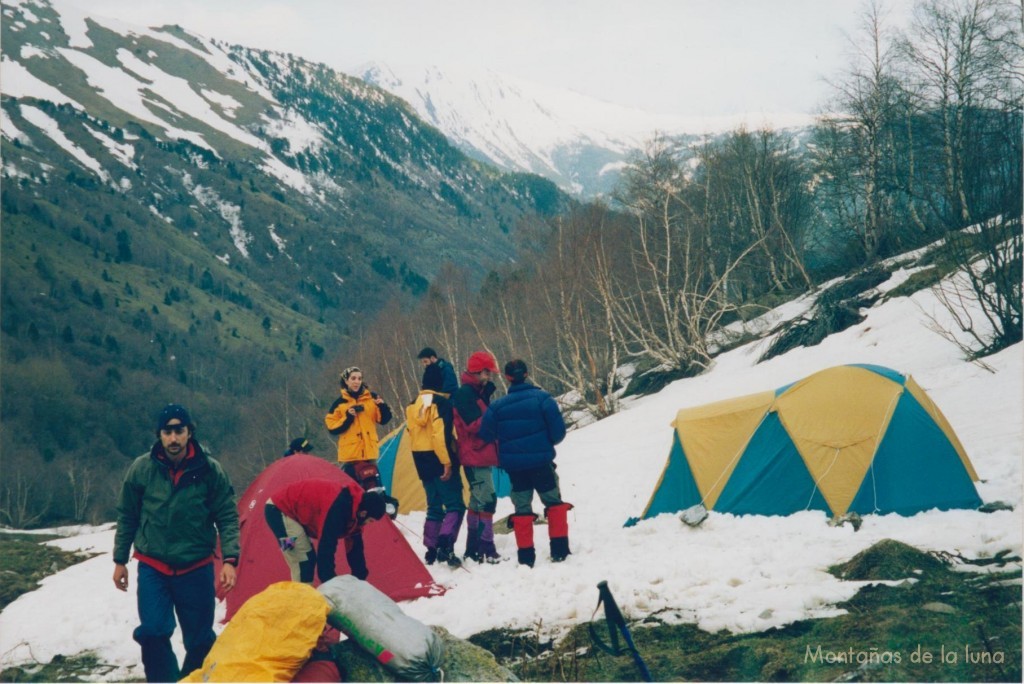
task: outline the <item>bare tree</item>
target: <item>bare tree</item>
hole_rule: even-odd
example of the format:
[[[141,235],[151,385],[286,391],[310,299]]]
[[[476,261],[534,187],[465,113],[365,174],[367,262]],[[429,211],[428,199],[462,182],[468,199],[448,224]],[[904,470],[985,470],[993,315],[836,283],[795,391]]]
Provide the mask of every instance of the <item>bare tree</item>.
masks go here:
[[[47,494],[41,495],[37,490],[35,483],[28,481],[22,472],[18,472],[12,477],[5,477],[0,494],[0,515],[10,526],[21,529],[29,527],[43,519],[48,513],[52,500],[52,490],[47,490]]]
[[[812,212],[807,188],[809,177],[786,137],[765,128],[754,133],[741,129],[725,136],[721,141],[703,146],[698,152],[699,166],[695,174],[692,204],[702,208],[694,220],[707,222],[708,252],[715,255],[719,270],[753,241],[760,242],[760,248],[752,253],[728,287],[740,302],[770,289],[782,291],[798,286],[807,287],[813,283],[804,263],[804,236]]]
[[[92,498],[93,476],[93,469],[80,463],[78,459],[72,458],[69,462],[66,471],[71,491],[72,514],[75,521],[84,521]]]
[[[617,406],[614,395],[616,374],[621,352],[606,302],[600,294],[597,272],[603,261],[601,237],[605,234],[607,209],[599,204],[571,212],[555,221],[546,257],[538,271],[537,303],[541,305],[543,319],[549,323],[546,327],[551,331],[550,352],[540,359],[539,374],[552,379],[561,387],[572,390],[579,406],[595,416],[603,417],[615,412]]]
[[[706,222],[697,220],[701,215],[686,197],[687,181],[683,163],[663,141],[656,139],[651,142],[626,176],[626,189],[621,198],[632,213],[635,225],[631,243],[623,249],[628,263],[624,276],[607,283],[616,330],[631,355],[646,358],[672,369],[692,371],[706,368],[711,358],[708,335],[733,306],[728,303],[726,285],[735,268],[763,241],[754,239],[718,263]]]
[[[966,341],[933,320],[933,328],[960,348],[968,359],[979,359],[1019,342],[1024,334],[1022,326],[1022,260],[1024,253],[1024,237],[1019,216],[1008,220],[1000,217],[984,223],[975,229],[951,233],[947,239],[944,249],[953,262],[962,266],[955,274],[932,287],[941,304],[951,315],[956,327],[968,336]]]
[[[948,228],[955,229],[1011,208],[990,190],[1013,148],[1020,130],[1022,47],[1020,25],[1023,7],[1008,0],[925,0],[917,6],[907,34],[898,42],[908,79],[912,83],[926,127],[935,143],[935,167],[941,171],[939,217]]]
[[[885,243],[894,240],[899,230],[909,222],[910,211],[899,180],[906,167],[905,140],[903,133],[909,110],[909,99],[898,78],[894,40],[885,23],[886,13],[879,2],[872,2],[865,11],[859,32],[849,40],[854,52],[854,63],[846,74],[834,84],[836,113],[821,118],[815,149],[815,157],[819,182],[817,191],[827,204],[827,210],[859,243],[863,261],[871,263],[880,253]]]

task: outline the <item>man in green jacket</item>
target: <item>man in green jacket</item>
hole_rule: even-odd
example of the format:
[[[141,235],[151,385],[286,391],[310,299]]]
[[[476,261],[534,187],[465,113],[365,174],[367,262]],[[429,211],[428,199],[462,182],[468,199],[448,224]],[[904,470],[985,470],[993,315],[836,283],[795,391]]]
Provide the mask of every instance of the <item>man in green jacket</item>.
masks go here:
[[[138,606],[140,621],[132,636],[140,644],[147,681],[175,682],[200,667],[216,638],[213,627],[215,605],[214,558],[219,533],[222,558],[220,581],[225,593],[234,587],[239,549],[239,520],[231,482],[219,463],[205,454],[194,436],[195,430],[186,408],[170,403],[159,414],[156,431],[158,438],[149,453],[139,457],[130,465],[123,482],[118,505],[118,517],[113,557],[115,565],[113,580],[117,590],[128,591],[128,557],[133,545],[138,562]],[[170,640],[176,626],[175,615],[180,622],[186,654],[180,669]]]

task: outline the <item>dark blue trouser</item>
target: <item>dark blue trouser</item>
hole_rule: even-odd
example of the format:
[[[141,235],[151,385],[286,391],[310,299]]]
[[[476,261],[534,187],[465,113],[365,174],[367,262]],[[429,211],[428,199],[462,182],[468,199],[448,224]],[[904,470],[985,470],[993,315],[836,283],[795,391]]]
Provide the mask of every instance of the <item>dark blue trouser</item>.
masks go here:
[[[457,466],[452,471],[451,477],[446,481],[442,481],[439,476],[426,480],[421,480],[426,496],[426,520],[442,520],[447,513],[463,513],[466,509],[463,497],[462,477]]]
[[[201,666],[216,638],[213,628],[215,605],[214,564],[210,563],[187,573],[173,576],[165,575],[145,563],[139,562],[137,599],[140,624],[133,632],[133,638],[141,645],[144,670],[148,682],[175,682]],[[181,625],[186,656],[180,669],[170,641],[176,626],[175,613]]]

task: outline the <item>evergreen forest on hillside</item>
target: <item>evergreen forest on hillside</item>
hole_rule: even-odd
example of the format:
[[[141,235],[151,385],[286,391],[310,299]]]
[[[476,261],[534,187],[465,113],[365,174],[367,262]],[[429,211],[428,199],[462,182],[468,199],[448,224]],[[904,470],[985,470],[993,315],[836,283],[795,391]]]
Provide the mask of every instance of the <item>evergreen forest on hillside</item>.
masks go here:
[[[3,177],[3,292],[0,310],[0,523],[17,527],[111,520],[123,467],[152,444],[154,413],[171,400],[190,407],[200,439],[226,466],[239,492],[296,437],[308,436],[323,457],[335,452],[321,419],[336,395],[340,369],[360,365],[369,384],[397,410],[416,395],[421,370],[414,355],[429,344],[460,368],[475,349],[487,348],[501,361],[525,358],[537,383],[563,397],[575,416],[607,417],[625,393],[653,392],[670,379],[699,374],[723,348],[743,341],[722,335],[723,325],[750,318],[842,275],[876,275],[884,258],[942,241],[930,267],[915,275],[914,287],[934,286],[955,316],[978,301],[987,321],[963,319],[965,357],[978,359],[1022,340],[1022,116],[1020,7],[1000,0],[922,0],[906,32],[892,33],[876,8],[866,7],[856,42],[863,49],[834,80],[834,99],[811,131],[737,130],[692,145],[659,136],[637,151],[614,196],[588,203],[569,201],[543,179],[523,175],[441,189],[431,215],[405,241],[434,271],[389,252],[394,227],[373,225],[361,231],[332,233],[341,243],[313,277],[283,278],[209,258],[184,196],[150,208],[73,170],[54,172],[52,180]],[[240,166],[231,185],[232,199],[267,225],[305,225],[303,249],[315,260],[327,216],[312,216],[284,187],[268,187]],[[838,294],[815,310],[818,332],[795,331],[789,341],[803,345],[857,320],[857,302]],[[396,194],[401,181],[376,169],[359,169],[350,181],[388,187],[374,202],[393,200],[410,216],[425,195]],[[508,245],[487,243],[487,267],[465,262],[474,246],[471,227],[483,216]],[[202,150],[152,141],[145,149],[167,168]],[[352,300],[339,301],[320,285],[334,277],[357,283]],[[350,103],[327,117],[388,127],[371,114],[353,115]],[[431,228],[449,219],[463,231],[440,238]],[[332,108],[338,102],[308,95],[309,107]],[[360,218],[385,214],[363,205],[354,209]],[[441,156],[456,153],[424,134]],[[308,170],[324,162],[305,158],[292,160]],[[966,275],[952,283],[942,279],[960,268]],[[27,191],[43,183],[45,200]],[[54,116],[73,116],[51,105]]]

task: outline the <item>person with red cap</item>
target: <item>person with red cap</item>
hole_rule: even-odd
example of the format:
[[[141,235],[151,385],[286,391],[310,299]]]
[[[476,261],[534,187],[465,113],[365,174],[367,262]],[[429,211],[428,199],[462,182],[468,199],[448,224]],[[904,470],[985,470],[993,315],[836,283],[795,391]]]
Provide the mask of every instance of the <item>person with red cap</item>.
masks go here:
[[[489,405],[495,386],[491,378],[499,372],[494,357],[486,351],[476,351],[468,358],[467,367],[461,377],[462,384],[453,396],[453,420],[457,440],[459,460],[463,467],[470,487],[469,508],[466,515],[467,537],[465,556],[477,562],[497,563],[500,559],[494,544],[493,520],[497,501],[493,478],[493,468],[498,465],[497,447],[492,443],[483,442],[478,435],[483,415]]]
[[[528,381],[528,368],[524,361],[517,359],[506,363],[503,374],[510,383],[508,394],[492,403],[483,416],[477,436],[485,442],[497,442],[499,465],[508,472],[511,482],[511,499],[516,511],[511,519],[517,543],[519,563],[532,567],[536,559],[533,537],[535,515],[531,509],[535,490],[544,505],[547,519],[552,562],[562,562],[569,554],[567,513],[573,506],[562,501],[557,474],[554,467],[555,447],[566,436],[566,427],[557,403],[548,393]]]

